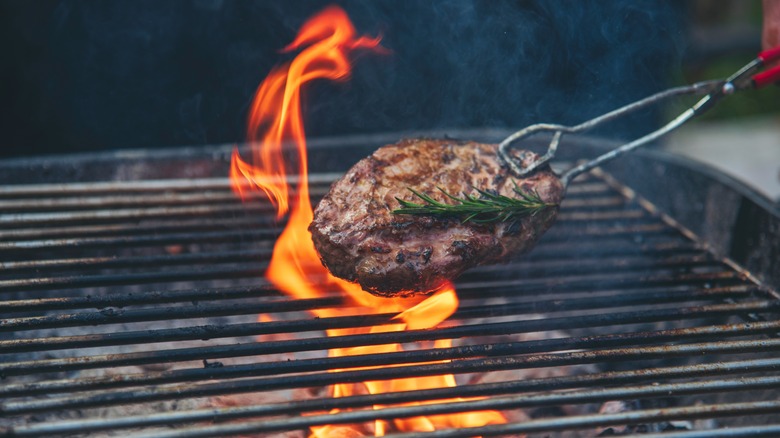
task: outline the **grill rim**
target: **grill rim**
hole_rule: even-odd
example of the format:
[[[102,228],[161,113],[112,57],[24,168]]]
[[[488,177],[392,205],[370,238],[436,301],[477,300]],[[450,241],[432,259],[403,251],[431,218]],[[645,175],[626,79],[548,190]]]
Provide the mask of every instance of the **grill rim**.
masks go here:
[[[227,163],[236,146],[243,153],[249,146],[245,144],[227,144],[181,147],[164,147],[156,149],[128,149],[43,155],[28,157],[7,158],[0,161],[0,176],[6,172],[25,171],[27,178],[9,178],[0,182],[11,185],[70,184],[74,182],[95,183],[116,180],[112,177],[101,180],[92,178],[76,181],[65,179],[58,180],[56,172],[51,171],[51,166],[66,167],[89,167],[96,165],[112,167],[120,163],[157,162],[165,160],[182,161],[204,158]],[[369,152],[381,145],[394,143],[402,138],[438,138],[471,139],[488,142],[502,139],[515,131],[509,128],[445,128],[429,130],[393,131],[377,133],[307,138],[307,147],[310,157],[310,173],[326,175],[335,173],[318,170],[318,160],[312,159],[338,148],[363,149]],[[630,155],[688,168],[693,172],[706,176],[727,186],[776,216],[780,218],[780,206],[747,184],[707,164],[687,157],[656,150],[643,149],[634,151]],[[585,135],[572,135],[562,138],[558,161],[582,159],[589,155],[611,150],[623,143],[615,140]],[[44,164],[48,169],[46,173],[51,182],[43,182],[41,176],[31,181],[29,171]],[[221,184],[224,174],[218,174],[212,177],[202,177],[197,179],[215,180],[204,182],[206,188]],[[177,178],[175,173],[166,173],[164,177],[151,179],[187,181],[187,177]],[[572,154],[572,147],[582,147],[584,155],[579,157]],[[5,196],[4,190],[0,189],[0,199]],[[543,139],[533,143],[547,144]],[[106,174],[100,172],[95,175]]]

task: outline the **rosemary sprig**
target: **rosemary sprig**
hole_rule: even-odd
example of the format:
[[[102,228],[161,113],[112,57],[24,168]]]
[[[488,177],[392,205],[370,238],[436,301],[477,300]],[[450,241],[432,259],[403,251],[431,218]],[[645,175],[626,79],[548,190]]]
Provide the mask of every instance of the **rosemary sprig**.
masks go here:
[[[520,198],[514,198],[474,188],[479,195],[466,194],[464,198],[459,198],[438,187],[443,194],[457,203],[451,204],[440,202],[425,194],[409,188],[412,193],[426,203],[420,204],[395,197],[397,201],[401,204],[401,208],[392,211],[393,214],[427,215],[436,216],[461,217],[464,223],[470,221],[481,224],[495,222],[505,222],[522,217],[534,215],[547,208],[555,206],[554,204],[544,202],[536,192],[528,192],[522,191],[515,182],[513,190]]]

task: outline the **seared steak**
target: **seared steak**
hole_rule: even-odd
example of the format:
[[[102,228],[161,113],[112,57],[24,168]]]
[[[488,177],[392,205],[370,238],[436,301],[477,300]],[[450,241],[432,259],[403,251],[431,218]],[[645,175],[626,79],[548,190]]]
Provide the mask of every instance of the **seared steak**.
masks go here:
[[[313,222],[309,228],[323,264],[336,276],[360,284],[364,290],[380,296],[405,296],[432,292],[467,269],[478,265],[496,262],[531,249],[539,238],[553,223],[564,192],[562,184],[549,168],[542,169],[523,179],[514,178],[498,161],[495,145],[445,140],[413,139],[382,147],[350,169],[341,179],[335,182],[315,210]],[[408,190],[414,189],[441,202],[454,203],[437,188],[458,196],[477,195],[476,189],[516,198],[515,187],[527,193],[538,194],[543,201],[554,205],[533,215],[506,222],[482,223],[462,222],[462,218],[448,217],[416,216],[391,213],[401,206],[395,197],[418,203],[422,201]],[[533,154],[525,152],[524,159],[532,159]]]

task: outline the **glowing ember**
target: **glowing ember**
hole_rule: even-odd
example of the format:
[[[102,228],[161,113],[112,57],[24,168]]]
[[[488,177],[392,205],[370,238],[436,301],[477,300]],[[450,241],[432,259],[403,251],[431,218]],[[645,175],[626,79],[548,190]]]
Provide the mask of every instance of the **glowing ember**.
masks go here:
[[[457,310],[458,300],[453,288],[449,285],[428,298],[386,299],[376,297],[361,290],[359,286],[334,277],[321,265],[307,228],[314,217],[309,197],[306,145],[301,109],[301,86],[315,79],[346,80],[350,73],[349,56],[357,49],[383,50],[379,45],[379,39],[357,36],[354,28],[342,9],[330,6],[305,23],[294,40],[284,51],[301,50],[294,60],[273,70],[258,89],[250,112],[247,137],[252,147],[251,164],[245,161],[234,150],[230,173],[233,190],[245,200],[256,193],[264,193],[277,209],[277,218],[289,213],[288,223],[275,245],[272,259],[266,273],[267,278],[282,291],[296,298],[307,299],[321,297],[336,290],[343,293],[350,305],[337,308],[318,309],[312,312],[319,317],[328,317],[388,313],[398,313],[395,323],[359,329],[336,329],[327,331],[328,336],[336,336],[434,328]],[[428,431],[440,428],[473,427],[506,422],[499,412],[489,411],[401,419],[391,422],[377,421],[372,427],[326,426],[312,428],[312,436],[320,437],[343,436],[361,436],[372,431],[375,436],[382,436],[392,427],[402,431]],[[334,385],[332,390],[333,397],[447,387],[455,386],[455,377],[451,375],[409,378]],[[387,344],[329,350],[330,357],[403,351],[401,344]],[[292,161],[286,160],[282,152],[283,143],[296,145],[296,155]],[[290,191],[287,182],[287,175],[300,175],[296,191]],[[447,348],[452,344],[448,339],[434,342],[433,348]]]

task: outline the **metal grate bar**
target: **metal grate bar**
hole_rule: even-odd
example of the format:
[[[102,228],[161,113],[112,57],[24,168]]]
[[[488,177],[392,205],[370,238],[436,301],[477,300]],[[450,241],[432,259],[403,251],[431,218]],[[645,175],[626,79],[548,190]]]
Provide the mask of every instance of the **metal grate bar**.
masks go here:
[[[15,241],[28,239],[35,240],[62,238],[104,237],[133,236],[155,233],[177,232],[179,233],[183,230],[204,232],[217,230],[246,229],[261,226],[272,227],[275,223],[269,218],[258,216],[245,217],[241,216],[235,218],[231,217],[220,218],[217,222],[200,219],[182,219],[166,222],[154,221],[150,223],[124,222],[84,226],[79,225],[60,227],[30,228],[22,228],[6,230],[0,230],[0,239],[7,241]]]
[[[28,330],[46,328],[106,324],[160,320],[174,318],[181,319],[202,317],[210,315],[251,314],[298,311],[343,305],[343,300],[339,297],[328,298],[266,301],[257,303],[204,304],[146,309],[134,309],[122,310],[110,308],[95,312],[87,312],[37,317],[26,317],[6,319],[0,325],[0,332]],[[551,312],[572,309],[623,307],[635,305],[646,300],[640,295],[631,295],[617,302],[612,296],[605,299],[592,298],[577,300],[543,302],[502,304],[497,306],[475,306],[476,311],[469,312],[470,308],[462,308],[456,316],[469,314],[473,317],[488,315],[533,313],[542,311]],[[750,310],[774,310],[776,303],[769,301],[758,301],[749,303],[729,304],[725,311]],[[689,301],[689,297],[671,294],[665,296],[670,302]],[[721,311],[704,307],[686,309],[679,309],[680,312],[700,312]],[[641,317],[641,313],[637,312],[637,318]],[[654,311],[647,311],[652,315]]]
[[[182,272],[173,271],[92,275],[85,275],[58,277],[43,277],[7,280],[0,281],[0,292],[7,291],[59,289],[106,285],[158,283],[180,281],[187,278],[222,278],[253,277],[264,271],[270,256],[270,250],[260,254],[259,261],[245,260],[234,261],[232,266],[219,269],[202,268],[194,276],[190,270]],[[581,261],[572,267],[571,261],[535,261],[524,263],[515,263],[511,265],[518,274],[525,275],[534,272],[543,272],[549,276],[557,274],[593,274],[613,271],[618,268],[623,272],[650,272],[667,269],[672,270],[688,270],[699,268],[719,269],[722,263],[705,256],[685,258],[677,258],[649,260],[645,257],[637,257],[606,258],[600,261]],[[218,265],[218,260],[211,259],[209,266]]]
[[[89,335],[48,337],[10,340],[0,340],[0,349],[6,353],[78,348],[88,348],[157,342],[223,338],[281,333],[291,333],[363,326],[380,324],[386,320],[384,316],[372,317],[344,317],[322,318],[313,321],[307,320],[281,321],[225,325],[191,326],[171,329],[113,332]],[[702,289],[684,292],[689,295],[683,300],[690,301],[698,299],[734,298],[752,293],[755,289],[742,286],[726,288]],[[224,291],[195,291],[189,296],[198,301],[201,297],[210,298],[211,294],[225,293],[242,297],[264,297],[269,288],[239,288],[234,290]],[[677,292],[655,294],[657,298],[681,300],[683,295]],[[160,298],[159,294],[155,293],[152,298]],[[138,298],[142,300],[148,295],[143,295]],[[545,311],[542,306],[536,311]],[[162,303],[168,298],[163,296]]]
[[[137,195],[130,197],[113,194],[99,197],[90,196],[84,197],[44,198],[13,200],[0,200],[0,213],[7,213],[23,211],[28,212],[39,212],[63,210],[80,211],[95,208],[106,209],[104,208],[119,209],[125,207],[147,207],[150,211],[157,212],[156,207],[161,205],[174,206],[191,206],[204,205],[215,206],[236,205],[236,195],[231,192],[206,192],[192,193],[170,192],[165,191],[159,194],[147,195]],[[588,198],[574,196],[566,201],[562,208],[566,209],[622,206],[626,200],[618,196],[604,196]],[[311,186],[310,195],[316,198],[320,198],[328,192],[328,186]],[[268,208],[267,201],[257,199],[247,204],[260,203],[259,208],[263,208],[262,203]],[[134,208],[130,211],[140,210]]]
[[[216,383],[157,385],[139,389],[100,391],[91,392],[81,396],[52,397],[38,400],[3,403],[0,407],[8,415],[45,411],[175,399],[185,397],[202,397],[233,393],[242,393],[329,385],[337,383],[371,381],[435,375],[547,367],[604,362],[643,361],[696,354],[708,354],[715,355],[744,353],[760,350],[766,352],[780,351],[780,340],[749,341],[727,341],[674,345],[622,348],[565,353],[547,353],[528,356],[510,356],[510,354],[523,354],[515,346],[502,344],[374,355],[369,357],[353,356],[303,360],[284,363],[261,363],[253,365],[255,373],[296,371],[304,374],[273,378],[242,380],[229,380]],[[324,361],[329,362],[330,369],[342,369],[350,367],[372,367],[368,370],[316,373],[309,372],[321,370],[319,364]],[[497,357],[466,359],[441,363],[464,352],[473,355],[496,355]],[[421,365],[390,366],[421,362],[435,362]]]
[[[414,438],[422,436],[441,437],[454,437],[489,436],[612,425],[682,419],[696,419],[720,416],[751,415],[765,413],[772,414],[780,412],[780,401],[757,402],[694,406],[680,408],[648,409],[614,414],[582,415],[562,418],[533,420],[523,423],[514,423],[473,428],[452,429],[423,433],[388,435],[393,437]],[[379,410],[366,410],[345,412],[334,414],[306,416],[281,420],[269,420],[235,423],[224,425],[157,433],[153,435],[142,434],[134,437],[198,437],[225,436],[244,433],[270,432],[282,430],[293,430],[325,424],[351,424],[381,419],[388,420],[420,416],[420,409],[416,407],[392,407]],[[426,405],[425,413],[429,415],[498,409],[510,409],[525,406],[527,401],[535,398],[523,397],[497,397],[485,400],[455,402],[440,404]],[[774,388],[778,383],[771,379],[744,379],[745,385],[751,389],[763,384]],[[679,389],[683,394],[689,389],[683,384],[676,386],[669,385],[668,389]],[[581,398],[591,400],[605,400],[595,394],[586,394]],[[605,390],[606,395],[622,395],[617,390]],[[568,397],[560,397],[559,400],[574,399],[578,394],[573,394]],[[733,381],[724,381],[723,388]],[[542,399],[542,403],[550,401]]]
[[[640,272],[648,271],[652,268],[682,271],[700,268],[709,268],[715,270],[720,267],[720,262],[716,262],[706,255],[660,257],[654,262],[643,255],[639,256],[631,254],[618,258],[606,257],[600,260],[570,258],[562,257],[560,260],[537,258],[532,261],[517,262],[510,264],[515,272],[520,273],[524,276],[542,272],[548,275],[572,273],[597,273],[618,268],[624,271]],[[229,263],[244,263],[255,261],[254,267],[262,268],[271,255],[269,250],[260,251],[242,251],[219,253],[185,254],[174,256],[154,256],[142,258],[123,259],[110,257],[62,260],[53,260],[49,263],[34,262],[30,263],[7,263],[8,271],[23,271],[48,268],[66,268],[75,269],[80,267],[100,269],[110,268],[147,267],[156,269],[189,264],[202,264],[210,266]],[[111,295],[98,297],[49,298],[6,301],[0,301],[0,311],[49,310],[64,308],[92,307],[113,305],[144,304],[141,300],[111,302]],[[79,277],[58,277],[8,280],[0,281],[0,290],[9,289],[14,291],[27,290],[49,289],[53,287],[66,288],[73,283],[82,286],[94,282],[98,284],[120,284],[125,278],[131,285],[136,275],[130,274],[112,275],[83,275]],[[149,273],[137,277],[143,282],[149,282],[148,278],[155,279],[154,275],[160,275],[159,282],[176,277],[170,273],[161,274]],[[570,268],[573,260],[577,260],[576,267]],[[496,282],[490,282],[490,287],[494,286]]]
[[[561,338],[519,342],[511,346],[513,351],[528,354],[575,349],[612,347],[660,343],[670,341],[686,342],[718,339],[776,332],[780,330],[780,322],[764,322],[701,327],[650,332],[638,332],[575,338]],[[58,380],[27,384],[8,385],[0,389],[0,394],[9,397],[25,395],[44,394],[146,385],[154,385],[219,378],[239,378],[273,374],[271,364],[258,365],[223,366],[218,368],[200,368],[148,374],[124,375],[120,381],[114,378],[93,378],[77,380]],[[246,344],[222,347],[221,355],[245,355],[278,354],[299,350],[316,350],[316,343],[322,344],[322,348],[340,348],[364,345],[378,345],[400,341],[396,339],[384,340],[386,333],[372,336],[360,335],[344,336],[333,338],[317,338],[284,342],[267,342],[260,344]],[[500,335],[505,327],[512,328],[511,323],[495,324],[448,329],[441,335],[456,338],[471,335],[481,328],[487,335]],[[410,342],[432,340],[430,333],[423,331],[411,331],[404,334],[402,342]],[[203,355],[187,356],[190,351],[182,351],[172,355],[170,360],[221,357],[220,352],[210,353],[205,351]],[[303,365],[305,371],[321,371],[320,367],[315,369]],[[356,357],[358,362],[371,359],[367,357]],[[493,344],[493,348],[502,348],[500,344]],[[456,359],[463,359],[469,356],[460,356]],[[291,372],[297,367],[291,364]],[[479,356],[479,351],[470,353]]]
[[[165,303],[212,301],[231,299],[279,296],[278,292],[267,285],[257,285],[241,287],[169,291],[165,290],[139,293],[135,294],[111,294],[96,296],[83,296],[13,300],[0,302],[0,312],[27,312],[35,310],[55,310],[89,308],[122,307],[133,305],[149,305]]]
[[[766,437],[770,438],[780,436],[780,426],[776,425],[756,425],[745,427],[734,427],[726,429],[695,430],[670,432],[661,434],[652,433],[643,435],[642,438],[755,438]]]
[[[81,272],[108,269],[163,267],[183,265],[231,263],[271,259],[271,249],[259,249],[257,250],[246,250],[211,252],[189,253],[170,255],[157,255],[141,257],[117,257],[117,256],[38,260],[0,262],[3,271],[8,273],[32,271],[41,269],[52,270],[73,270]]]
[[[59,278],[41,278],[22,280],[7,280],[0,283],[0,292],[9,291],[56,290],[61,289],[140,284],[152,284],[172,282],[213,279],[231,279],[259,277],[267,263],[256,263],[239,265],[235,267],[217,268],[201,268],[194,272],[190,270],[162,272],[104,275],[63,277]]]
[[[74,270],[83,274],[85,270],[91,271],[112,268],[152,267],[157,268],[181,265],[240,263],[269,260],[271,256],[271,249],[230,251],[211,253],[188,253],[173,255],[159,255],[143,257],[92,257],[76,259],[59,259],[0,263],[7,273],[31,271],[41,269]],[[572,247],[575,251],[573,255],[558,257],[536,257],[532,260],[515,261],[511,263],[514,269],[521,271],[543,270],[549,274],[554,271],[577,272],[584,270],[591,272],[613,269],[619,267],[627,270],[631,269],[656,267],[660,269],[690,269],[706,266],[718,267],[721,263],[708,255],[699,253],[689,254],[682,252],[673,252],[669,255],[663,253],[657,254],[655,259],[649,258],[647,253],[625,253],[618,257],[608,253],[600,259],[580,259],[577,245]],[[67,284],[68,278],[39,278],[32,279],[0,280],[0,291],[4,287],[16,289],[31,285]],[[572,267],[571,260],[577,260],[576,266]]]
[[[281,228],[285,223],[277,224],[271,215],[264,216],[240,217],[258,211],[253,208],[231,205],[230,208],[222,209],[214,207],[215,213],[211,221],[193,221],[182,218],[198,214],[197,210],[182,209],[167,211],[163,208],[145,211],[122,210],[66,213],[60,218],[56,217],[56,213],[48,213],[33,217],[25,217],[21,225],[34,228],[11,228],[14,224],[4,224],[4,230],[0,232],[0,237],[20,243],[39,241],[38,237],[44,237],[50,240],[76,240],[90,237],[125,238],[143,236],[148,233],[172,232],[176,234],[188,234],[181,231],[203,231],[263,226],[273,228]],[[643,217],[638,210],[606,210],[602,212],[576,211],[568,212],[562,208],[560,219],[561,229],[582,229],[578,222],[600,220],[606,221],[610,220],[631,223],[637,226],[658,225],[658,220]],[[129,220],[170,220],[166,222],[150,224],[120,223]],[[76,226],[52,228],[39,228],[50,223],[55,224],[66,222],[77,222]],[[12,217],[13,215],[0,216],[0,221]],[[97,222],[90,226],[82,226],[86,222]],[[163,213],[170,213],[173,217],[162,216]],[[589,224],[589,229],[594,229],[593,224]],[[121,221],[117,224],[104,223]]]
[[[0,242],[0,254],[4,253],[58,249],[70,251],[79,248],[140,246],[156,246],[173,244],[177,243],[182,244],[208,242],[226,242],[248,240],[272,241],[277,237],[281,230],[276,228],[264,227],[257,227],[227,231],[177,232],[162,234],[96,237],[84,237],[62,238]],[[638,233],[653,234],[660,236],[666,236],[673,235],[674,231],[659,223],[641,223],[636,225],[622,225],[600,228],[577,226],[567,226],[563,224],[555,231],[546,236],[546,242],[567,241],[573,238],[593,237],[618,236],[634,235]]]
[[[217,217],[244,213],[248,211],[263,212],[270,212],[268,204],[240,204],[232,203],[227,205],[213,206],[158,207],[152,208],[142,208],[107,210],[75,211],[36,213],[13,213],[0,216],[0,224],[5,228],[16,226],[41,226],[54,224],[58,225],[72,223],[82,224],[87,222],[100,223],[122,220],[131,220],[169,218],[178,218],[196,216],[213,216]]]
[[[780,402],[776,401],[733,403],[726,404],[694,406],[675,408],[651,409],[615,414],[583,415],[551,420],[532,420],[528,422],[475,428],[470,430],[458,429],[445,430],[421,434],[392,434],[394,438],[430,437],[443,438],[468,437],[477,434],[483,436],[492,436],[510,433],[525,433],[548,430],[562,430],[573,428],[598,427],[598,426],[680,419],[699,419],[723,416],[753,415],[762,413],[775,414],[780,412]],[[161,434],[160,438],[176,437],[175,433]]]
[[[166,190],[157,194],[126,196],[119,196],[117,192],[105,196],[49,197],[37,197],[33,199],[22,199],[0,200],[0,212],[5,213],[0,219],[0,223],[9,226],[21,226],[92,221],[105,221],[126,219],[179,217],[183,215],[221,215],[249,210],[265,212],[267,216],[272,216],[273,207],[266,199],[251,199],[246,203],[240,204],[231,191],[187,193]],[[625,198],[607,191],[607,186],[602,184],[600,192],[573,191],[560,207],[563,211],[587,208],[591,210],[608,207],[620,207],[626,204]],[[330,181],[324,184],[310,186],[310,194],[316,201],[328,191]]]
[[[121,307],[133,305],[148,305],[164,303],[216,301],[221,300],[268,296],[279,296],[279,293],[265,285],[228,288],[217,288],[201,290],[164,290],[130,294],[109,294],[97,296],[83,296],[48,298],[8,300],[0,302],[0,312],[6,313],[21,312],[27,312],[37,310],[60,310],[90,308]],[[691,297],[720,294],[739,295],[756,290],[746,285],[740,285],[724,288],[711,288],[690,291]],[[518,286],[519,280],[490,281],[490,286],[495,292],[504,291],[508,288]],[[476,292],[485,286],[481,283],[459,283],[459,289],[466,298],[472,291]],[[557,272],[557,264],[552,265],[556,268],[551,270],[544,265],[531,264],[531,268],[537,268],[530,272],[539,272],[543,267],[546,273]],[[237,254],[241,257],[261,256],[261,253],[242,253]],[[208,257],[204,260],[219,263],[221,259]],[[698,263],[682,267],[690,267],[703,266]],[[666,299],[681,296],[676,294]],[[528,266],[518,265],[530,270]],[[624,267],[620,264],[614,267]]]
[[[617,345],[649,344],[673,340],[682,341],[778,332],[777,322],[753,323],[651,332],[642,332],[574,338],[559,338],[546,340],[416,351],[411,352],[303,360],[283,363],[265,363],[213,369],[195,369],[159,374],[162,380],[190,375],[199,378],[236,377],[318,371],[363,366],[371,366],[470,358],[482,356],[526,354],[560,350],[609,347]],[[364,345],[379,345],[397,342],[408,342],[437,339],[429,331],[408,331],[410,332],[346,336],[322,339],[318,338],[183,349],[168,351],[131,353],[117,357],[112,355],[9,364],[2,369],[2,375],[8,376],[40,372],[67,371],[71,369],[125,365],[163,361],[177,361],[273,354],[310,350],[317,351],[317,345],[327,348],[339,348]],[[53,388],[50,384],[16,386],[10,385],[0,390],[0,394],[18,393],[23,390],[48,392],[67,387],[79,388],[83,385],[132,385],[138,383],[128,377],[119,382],[112,378],[68,383],[58,382]],[[457,338],[470,335],[479,330],[487,336],[518,332],[518,323],[497,323],[444,329],[442,336]],[[778,347],[778,339],[759,344],[766,352]],[[148,374],[135,377],[147,383],[161,383]],[[595,355],[611,355],[612,351],[593,351]],[[746,341],[749,347],[753,343],[763,341]]]
[[[254,228],[245,230],[217,232],[185,233],[173,233],[165,235],[152,235],[125,237],[56,239],[13,242],[0,242],[0,253],[9,252],[36,251],[58,249],[69,251],[82,248],[106,247],[110,248],[134,246],[160,246],[174,244],[201,243],[215,243],[238,242],[252,240],[269,240],[278,236],[279,230],[264,228]]]
[[[53,196],[76,196],[93,195],[102,193],[110,195],[164,192],[211,191],[231,191],[231,184],[229,178],[193,178],[191,179],[134,180],[118,181],[57,184],[43,184],[9,185],[0,186],[0,199],[7,198]],[[590,175],[583,175],[577,180],[577,184],[569,188],[568,195],[577,195],[604,192],[615,193],[604,181],[596,180]],[[328,186],[344,174],[319,172],[308,174],[308,182],[313,187],[319,185]],[[297,175],[289,175],[287,180],[293,187],[297,185],[299,179]]]
[[[372,397],[356,396],[345,398],[335,398],[315,403],[309,401],[272,405],[193,411],[176,415],[154,415],[141,417],[91,421],[64,422],[54,425],[41,425],[16,429],[17,436],[38,436],[42,434],[67,433],[113,429],[128,427],[177,424],[201,421],[217,421],[231,419],[292,414],[303,412],[321,411],[372,406],[378,402],[385,405],[451,398],[452,394],[442,394],[441,389],[432,391],[416,391],[380,394]],[[628,400],[641,397],[661,397],[673,393],[677,395],[696,394],[719,391],[738,391],[780,386],[780,377],[767,377],[714,380],[695,382],[661,384],[544,394],[533,394],[515,398],[512,407],[547,406],[617,400]],[[494,396],[513,392],[512,384],[472,385],[467,392],[467,397]],[[751,364],[741,362],[740,365],[750,368]]]
[[[212,190],[230,190],[231,184],[228,178],[189,178],[187,179],[138,180],[56,184],[7,185],[0,187],[0,198],[63,195],[88,195],[97,193],[120,194],[132,194],[143,192],[195,191]],[[313,173],[308,176],[309,183],[313,185],[318,184],[329,184],[340,177],[342,173]],[[295,185],[299,180],[297,175],[290,175],[287,179],[289,183]]]

